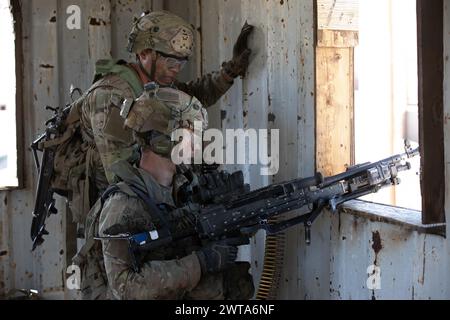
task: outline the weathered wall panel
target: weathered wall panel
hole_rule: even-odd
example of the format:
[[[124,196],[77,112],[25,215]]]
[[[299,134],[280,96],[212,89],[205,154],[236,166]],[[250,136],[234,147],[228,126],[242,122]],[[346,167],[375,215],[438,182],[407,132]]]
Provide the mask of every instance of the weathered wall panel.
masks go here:
[[[311,175],[314,169],[314,58],[312,1],[259,1],[253,0],[235,1],[202,1],[202,62],[204,71],[216,70],[220,63],[230,58],[232,46],[245,20],[256,27],[250,41],[252,50],[251,63],[247,77],[243,80],[237,79],[233,87],[217,105],[208,110],[212,126],[224,129],[231,128],[280,129],[280,169],[275,177],[262,177],[259,172],[261,166],[249,165],[228,167],[244,170],[247,180],[256,188],[272,182],[285,180],[293,177]],[[291,244],[287,249],[287,256],[285,275],[286,280],[293,283],[286,295],[294,296],[300,290],[296,287],[300,263],[297,252],[298,242],[304,241],[298,237],[298,227],[287,236]],[[252,248],[253,263],[252,270],[257,280],[263,264],[261,239],[265,235],[261,232]]]
[[[421,233],[402,226],[371,221],[365,218],[346,214],[333,216],[332,235],[330,294],[330,299],[414,299],[443,299],[447,298],[449,283],[448,277],[445,275],[447,266],[447,243],[443,237]],[[373,265],[378,266],[380,273],[380,287],[372,290],[367,286],[367,281],[373,269],[367,270]]]
[[[134,54],[127,52],[126,47],[127,47],[128,35],[133,22],[133,18],[138,17],[145,11],[153,9],[153,4],[151,0],[122,1],[120,0],[111,0],[111,36],[112,36],[111,43],[111,55],[117,59],[123,59],[129,61],[134,61],[135,59]],[[161,1],[155,1],[155,8],[161,9]]]
[[[192,25],[195,31],[195,49],[194,55],[189,58],[189,62],[180,73],[178,77],[179,81],[189,81],[201,75],[201,54],[202,50],[201,43],[201,11],[200,0],[187,0],[183,1],[171,0],[165,0],[163,6],[164,10],[172,12],[183,18]]]
[[[43,130],[44,123],[52,113],[44,109],[46,105],[55,106],[69,102],[68,92],[71,84],[84,90],[88,88],[93,78],[95,60],[108,57],[127,58],[125,37],[131,25],[131,17],[151,8],[162,8],[162,1],[126,1],[119,5],[114,1],[60,0],[45,0],[41,1],[22,1],[24,62],[23,96],[24,102],[24,155],[25,179],[24,190],[1,191],[0,218],[1,227],[0,238],[0,295],[8,294],[12,289],[37,289],[47,297],[56,298],[64,298],[65,268],[68,262],[66,255],[66,230],[70,223],[66,221],[64,204],[57,198],[57,206],[60,210],[59,214],[48,219],[47,228],[50,233],[43,245],[31,253],[31,240],[29,234],[37,174],[28,147],[33,139]],[[66,11],[69,5],[77,5],[81,10],[81,28],[72,30],[67,29],[66,21],[69,15]]]

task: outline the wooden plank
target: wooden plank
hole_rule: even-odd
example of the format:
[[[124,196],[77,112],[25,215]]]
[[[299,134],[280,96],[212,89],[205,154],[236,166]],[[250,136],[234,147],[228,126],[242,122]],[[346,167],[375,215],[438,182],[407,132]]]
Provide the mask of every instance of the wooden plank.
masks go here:
[[[324,30],[326,29],[331,30],[349,30],[358,31],[359,7],[359,0],[317,0],[318,18],[318,30]]]
[[[354,143],[353,130],[354,85],[353,84],[353,48],[317,48],[316,53],[316,63],[317,67],[316,72],[317,99],[316,106],[317,110],[316,115],[316,161],[317,170],[327,176],[339,173],[345,170],[346,166],[353,164],[352,153]]]
[[[335,30],[318,30],[317,35],[317,47],[326,47],[345,48],[356,47],[359,42],[359,33],[355,31]]]
[[[445,183],[443,113],[443,0],[429,1],[417,0],[418,35],[419,101],[419,135],[422,173],[421,178],[423,217],[423,223],[428,224],[445,222],[445,216],[444,203]]]

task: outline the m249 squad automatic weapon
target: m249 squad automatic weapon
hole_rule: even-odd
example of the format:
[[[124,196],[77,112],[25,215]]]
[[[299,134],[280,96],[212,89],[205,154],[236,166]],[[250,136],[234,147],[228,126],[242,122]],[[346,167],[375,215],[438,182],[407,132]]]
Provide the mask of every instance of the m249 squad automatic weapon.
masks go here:
[[[366,163],[349,168],[343,173],[325,178],[319,173],[312,177],[274,184],[250,192],[248,185],[244,184],[243,174],[240,170],[231,175],[225,172],[212,169],[208,172],[193,173],[190,178],[191,183],[188,187],[186,198],[191,208],[198,206],[191,214],[191,230],[185,231],[182,235],[169,228],[162,228],[158,230],[147,230],[133,234],[127,232],[127,226],[112,226],[105,236],[97,239],[128,239],[134,269],[139,270],[140,253],[148,251],[174,240],[178,240],[188,235],[198,235],[200,239],[218,240],[240,236],[251,236],[262,228],[269,234],[276,234],[293,226],[303,223],[305,227],[306,244],[310,244],[311,238],[310,228],[313,222],[325,208],[335,212],[343,203],[378,191],[382,188],[399,184],[400,180],[398,176],[399,172],[411,169],[411,165],[406,160],[419,154],[419,149],[412,149],[409,144],[405,142],[405,153],[396,155],[373,163]],[[310,208],[309,212],[284,221],[273,223],[273,218],[285,213],[302,208]],[[154,209],[156,204],[150,204]]]

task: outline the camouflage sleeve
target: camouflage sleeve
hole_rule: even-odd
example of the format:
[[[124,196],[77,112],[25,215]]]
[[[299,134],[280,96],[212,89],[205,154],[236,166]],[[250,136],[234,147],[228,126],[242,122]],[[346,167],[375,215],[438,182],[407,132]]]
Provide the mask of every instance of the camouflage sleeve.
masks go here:
[[[228,81],[223,74],[224,70],[219,70],[221,71],[209,73],[198,79],[187,83],[176,82],[176,85],[179,90],[183,91],[192,96],[194,96],[202,103],[204,107],[209,107],[216,103],[228,90],[233,84],[233,80]]]
[[[133,153],[133,138],[131,130],[124,126],[124,121],[120,114],[120,106],[118,106],[120,98],[120,92],[116,89],[105,87],[94,89],[94,91],[88,96],[86,103],[89,104],[83,108],[83,120],[87,125],[91,127],[93,138],[100,156],[101,161],[103,165],[108,183],[111,184],[115,182],[115,176],[109,168],[115,162],[121,160],[129,160]]]
[[[186,292],[191,290],[200,282],[201,270],[197,256],[194,254],[189,255],[180,259],[159,261],[147,261],[141,268],[140,273],[135,273],[130,267],[130,261],[127,240],[102,240],[104,262],[108,280],[108,284],[114,296],[118,299],[173,299],[181,296]],[[113,196],[106,201],[100,216],[99,225],[99,234],[102,235],[104,230],[122,220],[124,216],[133,217],[140,216],[144,210],[142,203],[137,199],[129,197],[120,193]]]

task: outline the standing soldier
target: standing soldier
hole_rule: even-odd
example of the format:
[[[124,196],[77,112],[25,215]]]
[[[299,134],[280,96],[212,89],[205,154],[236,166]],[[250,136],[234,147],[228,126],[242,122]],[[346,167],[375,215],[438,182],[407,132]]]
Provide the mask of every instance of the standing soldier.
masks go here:
[[[120,160],[132,161],[136,155],[132,131],[123,124],[131,108],[131,102],[142,93],[145,84],[152,83],[156,86],[171,86],[195,97],[206,107],[213,105],[232,85],[234,78],[245,75],[249,62],[250,50],[247,46],[247,40],[254,27],[245,23],[233,49],[233,56],[230,61],[223,63],[221,70],[204,76],[200,79],[186,83],[177,82],[176,77],[193,53],[194,45],[194,32],[191,25],[176,15],[165,11],[156,11],[142,16],[134,23],[129,38],[127,50],[136,54],[136,63],[129,63],[122,61],[100,60],[96,65],[96,81],[84,95],[81,107],[81,118],[83,138],[89,142],[86,158],[86,168],[83,173],[84,183],[79,183],[78,197],[72,201],[72,212],[78,212],[78,219],[82,226],[89,209],[101,193],[110,184],[117,180],[110,168],[113,163]],[[137,123],[143,125],[141,119],[133,119]]]

